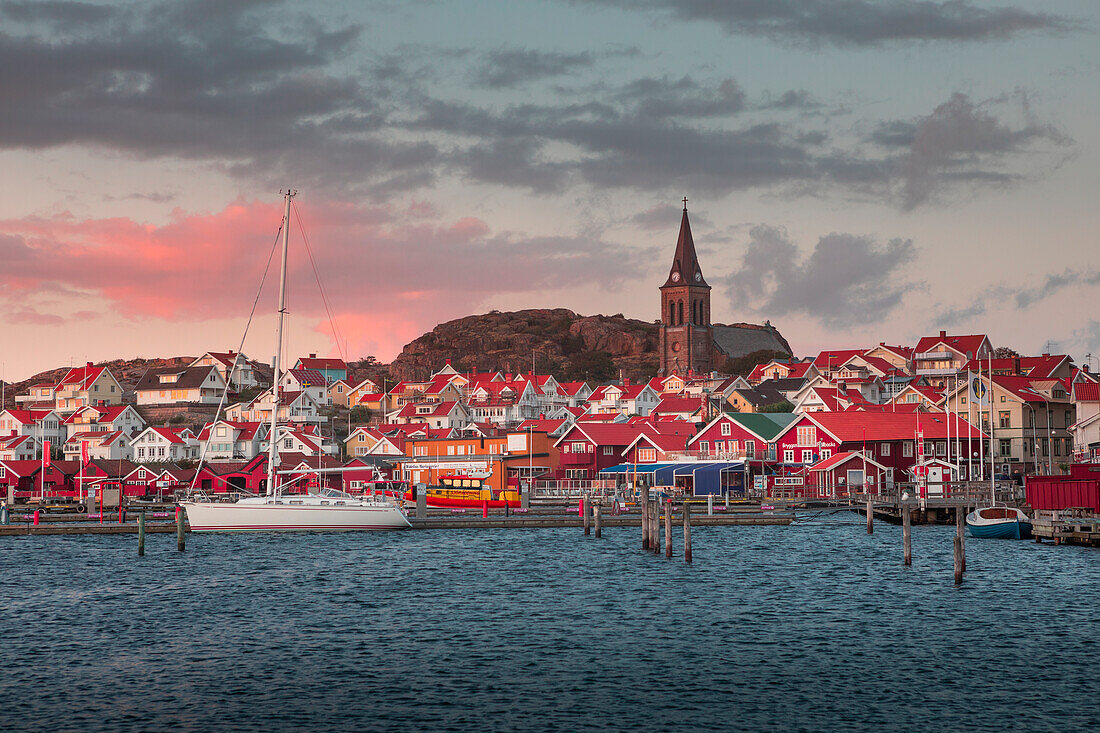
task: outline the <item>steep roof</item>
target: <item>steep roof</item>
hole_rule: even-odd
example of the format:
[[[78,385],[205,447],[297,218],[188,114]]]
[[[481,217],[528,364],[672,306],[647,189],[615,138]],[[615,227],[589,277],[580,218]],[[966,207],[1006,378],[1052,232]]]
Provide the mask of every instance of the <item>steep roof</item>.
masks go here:
[[[146,371],[135,387],[135,391],[145,391],[198,388],[205,385],[212,371],[216,371],[212,364],[207,366],[189,367],[180,368],[176,367],[152,368]],[[172,382],[161,382],[160,377],[165,375],[177,375],[177,379]]]
[[[988,339],[984,334],[951,336],[941,332],[941,335],[924,337],[920,339],[914,350],[914,354],[922,353],[934,350],[935,346],[942,344],[965,356],[974,357],[979,351],[982,344]]]
[[[1075,401],[1100,401],[1100,384],[1093,382],[1080,382],[1074,385],[1073,393]]]
[[[710,287],[703,278],[690,228],[687,208],[685,202],[680,229],[672,265],[667,279],[663,287],[674,287],[684,285],[690,285],[708,288]],[[679,280],[672,279],[675,273],[679,274]],[[696,272],[699,277],[695,280]]]
[[[298,364],[302,369],[311,370],[320,370],[324,369],[331,370],[347,370],[347,365],[341,358],[325,358],[309,357],[307,358],[298,358]]]
[[[918,420],[925,439],[942,439],[948,436],[948,419],[951,419],[951,436],[958,434],[963,438],[969,436],[975,438],[983,437],[982,432],[954,414],[948,416],[942,413],[899,413],[871,411],[810,412],[803,416],[809,419],[843,442],[911,440],[915,437]]]

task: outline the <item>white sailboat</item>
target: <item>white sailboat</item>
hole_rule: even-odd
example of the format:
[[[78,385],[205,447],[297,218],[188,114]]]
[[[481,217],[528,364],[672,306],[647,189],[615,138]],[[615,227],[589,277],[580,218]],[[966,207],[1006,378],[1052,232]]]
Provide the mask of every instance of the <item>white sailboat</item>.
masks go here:
[[[411,526],[402,509],[394,500],[355,497],[338,490],[327,488],[315,493],[281,495],[277,480],[280,473],[276,471],[278,453],[277,428],[285,306],[287,256],[289,244],[290,210],[292,192],[288,190],[285,195],[278,306],[278,324],[273,383],[273,403],[270,426],[266,489],[266,495],[242,498],[235,502],[211,501],[204,497],[182,501],[192,531],[357,531],[407,528]]]

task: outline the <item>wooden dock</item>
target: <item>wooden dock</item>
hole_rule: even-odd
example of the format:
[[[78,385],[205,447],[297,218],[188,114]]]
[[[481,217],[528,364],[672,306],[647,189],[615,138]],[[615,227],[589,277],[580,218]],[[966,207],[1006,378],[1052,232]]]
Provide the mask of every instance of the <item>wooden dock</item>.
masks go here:
[[[1057,511],[1038,511],[1032,521],[1032,533],[1036,542],[1051,541],[1056,545],[1063,544],[1072,544],[1096,547],[1100,545],[1100,518],[1089,509],[1076,508]]]
[[[424,518],[408,517],[413,529],[518,529],[541,528],[583,528],[585,518],[574,512],[543,510],[535,513],[514,513],[509,516],[497,511],[484,518],[478,513],[433,512]],[[0,536],[57,535],[138,534],[137,514],[131,513],[128,522],[106,521],[100,525],[97,518],[80,521],[41,521],[38,525],[25,521],[0,526]],[[795,515],[788,513],[717,512],[708,516],[705,512],[693,513],[692,523],[697,526],[785,526],[791,524]],[[625,512],[615,516],[605,508],[600,517],[602,527],[640,527],[642,518],[639,512]],[[171,533],[176,531],[175,522],[149,521],[144,530],[148,533]]]

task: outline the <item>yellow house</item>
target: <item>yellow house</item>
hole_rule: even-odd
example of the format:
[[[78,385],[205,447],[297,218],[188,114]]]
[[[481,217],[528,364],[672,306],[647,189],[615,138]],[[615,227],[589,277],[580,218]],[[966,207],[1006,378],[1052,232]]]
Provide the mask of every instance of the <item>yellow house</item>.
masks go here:
[[[68,414],[86,406],[101,404],[120,404],[123,400],[123,390],[121,385],[113,376],[107,367],[95,367],[90,361],[84,367],[72,367],[60,381],[54,390],[55,402],[55,410],[60,413]]]

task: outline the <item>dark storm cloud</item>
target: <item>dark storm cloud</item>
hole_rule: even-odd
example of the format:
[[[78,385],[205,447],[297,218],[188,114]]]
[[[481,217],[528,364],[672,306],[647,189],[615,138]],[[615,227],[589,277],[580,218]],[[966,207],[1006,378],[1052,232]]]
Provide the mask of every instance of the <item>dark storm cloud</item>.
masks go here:
[[[643,211],[635,213],[628,218],[629,222],[641,228],[652,231],[667,230],[675,230],[679,225],[683,206],[671,204],[657,204]],[[691,214],[692,229],[697,231],[701,228],[710,227],[712,223],[708,216],[696,211]],[[707,239],[714,240],[713,234]]]
[[[897,308],[906,292],[917,285],[903,280],[900,270],[915,259],[916,249],[911,240],[894,239],[881,246],[873,238],[843,233],[834,233],[821,237],[808,257],[803,257],[798,248],[782,230],[762,225],[754,228],[740,268],[724,279],[734,307],[777,316],[800,314],[818,320],[825,326],[839,328],[879,322]]]
[[[1039,123],[1031,119],[1026,98],[1019,100],[1024,119],[1018,126],[997,116],[996,109],[1004,99],[978,105],[963,94],[957,93],[927,116],[913,121],[890,121],[881,124],[871,135],[871,141],[887,149],[903,149],[896,161],[896,173],[900,186],[899,202],[902,209],[909,210],[927,202],[938,193],[961,184],[1006,185],[1020,180],[1024,174],[1010,169],[1009,164],[1025,153],[1036,152],[1046,154],[1071,147],[1073,141],[1052,125]]]
[[[637,115],[650,118],[683,118],[687,119],[734,115],[744,110],[746,105],[746,95],[737,82],[732,78],[723,79],[712,87],[701,84],[686,75],[678,79],[658,78],[641,78],[628,83],[614,94],[616,99],[633,109]]]
[[[476,85],[492,88],[500,88],[513,87],[546,78],[562,75],[578,69],[593,66],[594,56],[590,53],[569,54],[553,52],[545,52],[529,49],[504,49],[489,53],[484,61],[473,73]]]
[[[113,17],[117,11],[109,6],[88,3],[45,0],[8,0],[0,3],[0,17],[14,22],[25,23],[40,23],[58,27],[62,29],[71,29],[73,24],[92,24],[104,22]]]
[[[326,29],[307,19],[286,19],[287,29],[267,28],[267,1],[233,3],[193,0],[124,7],[70,36],[57,37],[37,31],[33,22],[0,34],[0,67],[18,72],[0,76],[0,97],[5,99],[5,113],[0,118],[0,147],[41,148],[72,144],[127,151],[143,157],[170,156],[220,162],[232,172],[247,172],[280,181],[292,170],[296,181],[334,187],[372,181],[392,188],[421,185],[433,177],[438,152],[427,142],[399,142],[377,133],[385,117],[374,90],[368,90],[353,78],[336,78],[325,69],[351,50],[360,30],[356,27]],[[75,16],[84,10],[59,2],[51,13],[39,9],[35,18]],[[3,7],[10,18],[12,5]]]
[[[1065,19],[1048,13],[1032,12],[1012,7],[980,7],[967,0],[947,0],[943,2],[928,0],[575,0],[593,4],[618,7],[628,11],[645,10],[684,20],[715,23],[727,34],[762,36],[786,42],[812,42],[846,46],[871,46],[894,42],[921,41],[980,41],[1010,38],[1027,32],[1064,30],[1069,22]]]

